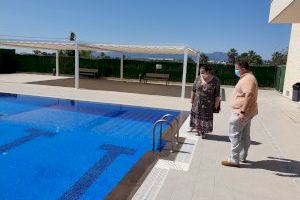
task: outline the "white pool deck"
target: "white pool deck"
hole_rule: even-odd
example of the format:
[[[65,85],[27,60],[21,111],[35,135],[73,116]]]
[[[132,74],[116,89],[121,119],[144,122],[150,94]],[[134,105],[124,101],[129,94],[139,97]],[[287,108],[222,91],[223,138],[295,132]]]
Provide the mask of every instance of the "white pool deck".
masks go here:
[[[293,200],[300,199],[300,104],[291,101],[272,90],[259,90],[259,115],[252,121],[251,137],[255,144],[250,147],[248,159],[252,162],[244,165],[240,168],[230,168],[221,166],[220,162],[228,157],[229,145],[227,141],[228,120],[230,113],[228,101],[222,102],[222,113],[215,115],[215,130],[207,140],[203,140],[191,133],[186,133],[188,120],[180,130],[180,135],[186,138],[185,145],[175,161],[168,161],[163,158],[157,163],[135,195],[133,199],[190,200],[214,199],[229,200],[253,200],[280,200],[284,199]],[[0,92],[5,92],[72,99],[101,102],[181,110],[189,111],[190,107],[189,100],[163,96],[89,90],[52,86],[25,84],[34,81],[50,80],[57,77],[46,75],[22,74],[12,74],[10,75],[0,75]],[[228,100],[232,88],[224,87],[226,92],[226,100]]]
[[[0,92],[8,92],[20,94],[24,94],[42,96],[62,98],[78,100],[99,102],[108,103],[119,104],[123,104],[135,106],[140,106],[158,108],[172,109],[189,111],[189,100],[176,97],[172,97],[155,95],[150,95],[129,93],[109,91],[79,89],[64,87],[43,85],[31,84],[25,84],[28,82],[33,82],[58,79],[71,78],[69,77],[58,77],[49,75],[24,74],[19,73],[17,74],[0,74]]]

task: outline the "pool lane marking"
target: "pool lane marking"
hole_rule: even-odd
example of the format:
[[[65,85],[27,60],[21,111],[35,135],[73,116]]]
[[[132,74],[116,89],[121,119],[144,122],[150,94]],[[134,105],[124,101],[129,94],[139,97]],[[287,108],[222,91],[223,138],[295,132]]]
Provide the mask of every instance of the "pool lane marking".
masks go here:
[[[51,132],[37,129],[31,128],[30,129],[26,129],[26,132],[29,132],[30,134],[24,136],[4,145],[0,146],[0,153],[4,153],[11,150],[12,149],[17,148],[17,147],[22,145],[35,139],[36,138],[43,136],[48,137],[52,137],[56,135],[58,133],[54,132]]]
[[[82,196],[91,186],[106,169],[122,154],[128,155],[132,155],[135,154],[136,150],[119,146],[112,145],[108,144],[104,144],[100,146],[100,149],[105,150],[107,151],[102,158],[101,158],[78,180],[69,189],[58,199],[63,200],[73,200],[80,199]]]
[[[92,120],[86,124],[82,126],[84,127],[81,128],[88,129],[89,129],[89,130],[106,123],[110,121],[111,120],[104,120],[103,117],[110,118],[115,118],[127,112],[125,111],[113,111],[115,112],[111,112],[106,114],[101,117],[95,118],[97,119]]]

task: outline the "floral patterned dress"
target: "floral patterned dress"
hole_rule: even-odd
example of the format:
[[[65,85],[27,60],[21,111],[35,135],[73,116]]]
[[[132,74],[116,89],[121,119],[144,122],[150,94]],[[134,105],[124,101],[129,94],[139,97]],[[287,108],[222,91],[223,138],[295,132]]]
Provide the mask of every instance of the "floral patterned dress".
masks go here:
[[[218,79],[219,78],[213,77],[211,81],[205,84],[202,84],[202,80],[200,76],[198,76],[195,81],[192,89],[195,94],[194,100],[192,105],[190,123],[190,127],[196,129],[198,132],[203,134],[212,132],[213,130],[213,112],[215,103],[215,99],[216,97],[220,97],[220,83]]]

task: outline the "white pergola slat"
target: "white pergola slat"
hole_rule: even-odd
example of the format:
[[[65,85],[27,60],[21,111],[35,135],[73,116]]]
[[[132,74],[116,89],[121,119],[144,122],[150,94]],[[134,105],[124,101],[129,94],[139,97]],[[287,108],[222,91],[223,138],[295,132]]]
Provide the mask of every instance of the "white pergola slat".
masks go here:
[[[20,40],[4,39],[0,39],[0,45],[7,46],[23,48],[41,49],[50,50],[75,50],[76,46],[76,42],[74,41],[54,41],[34,40]],[[94,48],[86,47],[82,46],[84,45],[80,45],[78,46],[79,50],[95,50]]]
[[[146,45],[129,45],[109,44],[83,44],[83,46],[92,48],[100,50],[113,51],[121,52],[134,53],[153,54],[183,54],[187,49],[188,54],[194,56],[198,55],[196,54],[199,52],[191,48],[183,46],[166,46]]]
[[[14,39],[0,39],[0,45],[11,47],[24,48],[39,49],[52,50],[56,50],[56,75],[59,76],[59,71],[58,50],[75,50],[75,88],[79,88],[79,50],[105,51],[113,51],[122,53],[122,55],[125,53],[130,53],[153,54],[184,54],[183,68],[182,85],[181,98],[184,98],[185,94],[186,77],[187,69],[187,60],[189,55],[197,57],[196,77],[198,74],[199,62],[199,58],[200,52],[193,49],[185,46],[170,46],[148,45],[133,45],[111,44],[89,43],[80,42],[76,41],[54,41],[36,40]],[[123,79],[123,58],[121,58],[120,67],[120,78]]]

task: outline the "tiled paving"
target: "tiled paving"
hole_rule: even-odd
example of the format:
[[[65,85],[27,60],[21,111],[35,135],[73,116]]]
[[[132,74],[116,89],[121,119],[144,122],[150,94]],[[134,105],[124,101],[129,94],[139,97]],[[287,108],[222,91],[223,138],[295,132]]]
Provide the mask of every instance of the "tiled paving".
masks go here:
[[[249,152],[249,164],[243,164],[241,168],[230,168],[221,166],[219,162],[227,158],[230,144],[227,137],[228,123],[230,112],[228,102],[222,103],[222,112],[215,117],[215,129],[211,136],[204,140],[199,139],[189,171],[170,170],[156,198],[160,200],[191,199],[197,200],[204,199],[220,199],[224,200],[229,199],[239,199],[274,200],[289,199],[297,200],[300,196],[300,119],[300,105],[289,100],[283,97],[275,91],[261,90],[259,93],[259,116],[254,119],[252,125],[251,137],[253,142]],[[226,96],[230,95],[231,89],[226,88]]]

